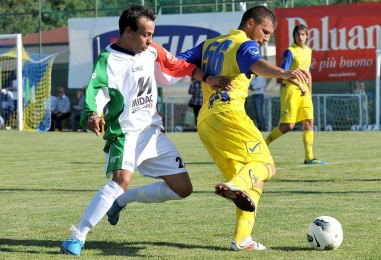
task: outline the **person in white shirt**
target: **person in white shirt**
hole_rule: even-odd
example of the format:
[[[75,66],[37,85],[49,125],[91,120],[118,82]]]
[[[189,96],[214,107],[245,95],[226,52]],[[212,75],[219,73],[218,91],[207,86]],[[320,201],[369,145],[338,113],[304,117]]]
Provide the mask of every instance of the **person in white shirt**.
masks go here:
[[[69,99],[65,94],[64,88],[59,86],[58,91],[58,95],[55,100],[55,106],[52,108],[51,113],[51,126],[49,130],[50,131],[55,131],[56,127],[59,131],[62,131],[62,121],[68,118],[70,118],[71,114],[71,103]]]
[[[254,75],[252,81],[250,82],[249,89],[249,95],[247,98],[246,103],[247,101],[246,107],[252,107],[254,108],[253,113],[248,113],[248,114],[255,123],[255,124],[261,132],[262,131],[267,131],[266,122],[264,111],[264,106],[265,92],[267,85],[265,77]]]

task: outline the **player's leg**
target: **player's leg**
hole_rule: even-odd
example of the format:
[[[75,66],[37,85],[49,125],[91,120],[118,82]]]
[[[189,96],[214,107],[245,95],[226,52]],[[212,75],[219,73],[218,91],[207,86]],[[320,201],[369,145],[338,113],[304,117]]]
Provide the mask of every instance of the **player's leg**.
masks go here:
[[[303,97],[301,106],[300,107],[300,111],[297,120],[302,121],[303,125],[303,143],[305,151],[305,157],[304,164],[328,164],[324,161],[321,161],[315,157],[313,152],[314,136],[314,130],[313,132],[314,124],[314,111],[312,99],[311,95],[309,93]]]
[[[193,187],[183,161],[178,150],[170,140],[159,129],[153,128],[151,140],[138,157],[141,161],[137,169],[144,176],[154,178],[156,179],[161,178],[163,181],[156,182],[151,184],[129,189],[116,199],[108,214],[110,224],[116,225],[119,219],[119,212],[128,204],[133,202],[148,203],[159,203],[171,200],[179,200],[189,196],[192,192]]]
[[[274,164],[269,150],[261,134],[244,111],[228,111],[211,116],[199,124],[199,135],[201,140],[208,151],[228,182],[217,184],[215,192],[219,195],[231,200],[240,208],[245,211],[254,211],[255,206],[252,200],[246,191],[254,186],[253,183],[262,181],[272,176],[266,164]]]
[[[254,201],[258,200],[259,202],[260,193],[252,192],[252,189],[254,189],[260,184],[274,176],[276,171],[274,166],[266,164],[262,162],[250,162],[246,163],[238,173],[226,183],[221,183],[216,186],[216,193],[221,196],[230,199],[235,203],[237,207],[244,211],[254,212],[257,206]]]
[[[252,238],[252,233],[255,223],[256,216],[257,212],[251,212],[243,211],[237,208],[236,211],[236,223],[234,235],[233,240],[230,246],[231,249],[236,251],[249,250],[260,250],[271,249],[263,245]],[[255,204],[258,206],[260,197],[263,189],[263,181],[256,186],[256,187],[249,191],[251,197],[255,200]]]
[[[314,136],[313,129],[313,120],[307,119],[308,120],[303,120],[303,143],[305,151],[305,161],[309,161],[313,159],[314,158],[313,149]]]
[[[298,111],[298,101],[300,97],[300,89],[295,89],[291,86],[287,87],[283,86],[281,89],[280,102],[281,113],[280,120],[280,125],[273,128],[270,133],[265,140],[267,145],[269,145],[274,141],[294,128]]]
[[[103,217],[111,207],[113,203],[128,187],[134,171],[132,164],[126,164],[125,161],[134,160],[134,149],[126,149],[135,146],[137,138],[132,135],[129,135],[130,140],[125,136],[119,137],[112,141],[107,143],[104,149],[109,152],[106,155],[108,163],[107,164],[107,169],[108,177],[112,172],[112,180],[101,188],[94,196],[88,206],[76,229],[73,225],[70,229],[72,232],[71,236],[61,246],[61,253],[76,255],[80,255],[82,249],[88,233]],[[128,156],[127,158],[125,151],[128,150]]]
[[[131,179],[132,175],[132,171],[122,170],[115,170],[113,176],[113,180],[108,183],[101,188],[93,197],[79,223],[76,229],[73,225],[70,229],[72,233],[69,239],[66,240],[61,246],[61,253],[68,254],[76,255],[80,255],[81,249],[82,249],[86,239],[86,236],[90,230],[92,228],[99,223],[99,222],[111,207],[116,198],[120,196],[128,186],[128,184]]]

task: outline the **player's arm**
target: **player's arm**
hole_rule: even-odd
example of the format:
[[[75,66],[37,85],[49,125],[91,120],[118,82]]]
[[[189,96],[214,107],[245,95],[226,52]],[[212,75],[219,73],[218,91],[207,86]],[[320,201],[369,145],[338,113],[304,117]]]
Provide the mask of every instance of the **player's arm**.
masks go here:
[[[268,78],[296,79],[304,83],[308,83],[308,73],[302,70],[298,69],[289,70],[285,70],[261,58],[258,44],[253,41],[247,41],[241,45],[237,51],[237,57],[238,65],[240,69],[241,73],[243,73],[249,78],[252,73]]]
[[[309,80],[309,73],[305,71],[298,68],[297,68],[290,70],[285,70],[263,59],[260,59],[251,65],[251,71],[256,74],[260,75],[267,78],[280,78],[288,80],[291,79],[295,79],[305,84],[308,84]]]
[[[90,80],[86,89],[86,94],[83,103],[82,111],[81,115],[80,124],[84,129],[88,129],[93,132],[94,132],[98,137],[101,131],[101,126],[105,124],[104,119],[100,116],[102,116],[103,110],[106,105],[110,100],[108,89],[108,78],[105,72],[107,69],[107,63],[106,59],[102,59],[98,58],[97,62],[94,68],[92,76]]]

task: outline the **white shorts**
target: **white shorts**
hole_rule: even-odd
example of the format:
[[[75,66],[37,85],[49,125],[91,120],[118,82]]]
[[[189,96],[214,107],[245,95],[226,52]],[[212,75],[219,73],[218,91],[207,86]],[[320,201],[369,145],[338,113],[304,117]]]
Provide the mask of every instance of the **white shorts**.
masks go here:
[[[144,176],[155,178],[162,176],[172,175],[180,173],[187,172],[184,162],[178,150],[172,142],[161,130],[161,128],[157,126],[151,126],[141,132],[129,132],[110,141],[108,141],[106,145],[108,152],[105,153],[107,158],[106,169],[106,174],[108,178],[111,176],[114,170],[124,169],[133,172],[137,170]]]

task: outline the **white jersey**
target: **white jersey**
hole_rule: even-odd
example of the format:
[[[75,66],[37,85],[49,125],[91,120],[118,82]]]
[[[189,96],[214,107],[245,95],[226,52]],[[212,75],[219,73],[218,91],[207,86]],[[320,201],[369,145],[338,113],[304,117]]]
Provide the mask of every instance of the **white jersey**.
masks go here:
[[[104,139],[110,140],[122,134],[131,131],[141,131],[152,125],[162,126],[162,119],[156,110],[158,94],[156,82],[162,85],[169,85],[177,82],[185,77],[191,77],[193,71],[196,66],[177,58],[162,47],[153,42],[146,51],[136,54],[127,51],[114,44],[107,46],[99,55],[86,91],[86,94],[81,121],[81,125],[86,127],[87,123],[87,115],[93,111],[100,115],[106,106],[107,110],[105,117],[107,129]]]
[[[264,77],[260,76],[256,76],[254,75],[252,80],[250,84],[253,86],[253,91],[252,89],[251,95],[257,95],[261,94],[264,95],[266,87],[267,87],[266,79]]]

